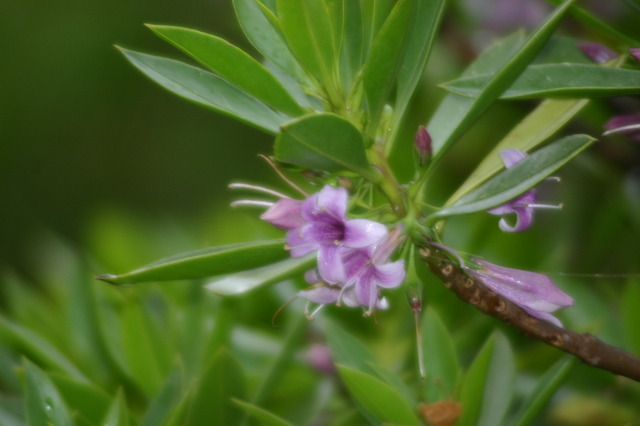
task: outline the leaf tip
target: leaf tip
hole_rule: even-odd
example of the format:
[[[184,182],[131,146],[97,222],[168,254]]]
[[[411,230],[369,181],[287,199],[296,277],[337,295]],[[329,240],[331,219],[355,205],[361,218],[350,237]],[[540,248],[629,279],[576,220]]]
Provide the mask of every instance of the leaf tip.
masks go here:
[[[109,274],[102,274],[100,275],[95,276],[95,279],[106,282],[110,284],[117,285],[122,284],[117,281],[118,277],[117,275]]]

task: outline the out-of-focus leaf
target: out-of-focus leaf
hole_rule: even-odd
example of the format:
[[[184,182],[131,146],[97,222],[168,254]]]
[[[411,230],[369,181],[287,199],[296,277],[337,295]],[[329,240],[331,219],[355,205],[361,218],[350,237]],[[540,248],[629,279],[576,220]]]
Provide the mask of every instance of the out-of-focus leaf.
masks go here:
[[[205,277],[230,273],[242,270],[260,267],[283,259],[289,255],[284,249],[284,240],[271,240],[219,246],[183,253],[157,261],[128,273],[119,275],[99,275],[98,279],[117,285],[151,281],[158,281],[201,278]]]
[[[303,0],[277,0],[276,4],[282,32],[291,50],[300,63],[306,67],[324,87],[331,99],[337,92],[340,83],[336,82],[338,53],[335,49],[334,32],[327,7],[325,1]]]
[[[378,420],[382,422],[403,425],[418,425],[419,423],[412,407],[407,400],[402,397],[398,391],[372,375],[345,366],[337,365],[340,375],[351,395],[369,412]]]
[[[186,399],[189,395],[184,389],[182,376],[182,372],[179,368],[175,371],[167,376],[162,388],[151,401],[143,418],[140,422],[140,426],[154,426],[168,423],[162,423],[172,418],[172,415],[180,408],[179,404],[182,396]]]
[[[640,306],[640,283],[636,280],[630,280],[625,287],[621,300],[621,309],[624,326],[622,330],[628,346],[632,353],[640,353],[640,311],[637,306]]]
[[[127,409],[126,401],[122,389],[120,389],[113,400],[113,401],[101,424],[109,426],[125,426],[129,425],[129,415]]]
[[[365,42],[363,8],[362,1],[358,0],[354,1],[350,0],[343,1],[345,10],[344,14],[342,55],[340,63],[341,71],[341,79],[345,88],[350,88],[354,80],[364,61],[365,53]]]
[[[422,351],[424,359],[424,368],[426,379],[424,393],[427,402],[434,402],[450,398],[458,383],[461,371],[452,338],[439,316],[429,307],[423,317],[421,325],[422,341]]]
[[[295,117],[302,114],[303,110],[270,72],[262,65],[245,52],[225,40],[215,36],[191,29],[172,26],[148,25],[151,30],[217,74],[249,94],[273,108]]]
[[[50,369],[66,374],[80,381],[89,382],[88,378],[62,353],[55,347],[41,336],[33,331],[0,316],[0,340],[6,343],[16,347],[27,356]]]
[[[518,99],[568,97],[580,98],[624,96],[640,93],[640,71],[614,68],[593,64],[575,64],[564,63],[560,64],[530,65],[500,97],[504,99]],[[458,95],[474,98],[478,96],[483,88],[492,77],[491,75],[482,75],[474,77],[458,79],[441,85],[447,90]]]
[[[254,269],[240,272],[234,274],[212,282],[206,285],[207,290],[220,295],[236,295],[243,294],[261,287],[277,283],[295,275],[303,273],[312,268],[316,260],[315,254],[307,257],[286,259],[280,262]]]
[[[88,424],[100,424],[111,402],[112,396],[93,383],[88,383],[82,382],[60,373],[50,373],[49,376],[51,380],[68,406],[74,410],[74,419],[81,419]]]
[[[509,344],[505,337],[500,334],[491,336],[474,360],[463,382],[461,393],[462,416],[457,424],[461,426],[493,426],[501,424],[503,418],[509,406],[513,393],[513,387],[515,380],[515,371],[513,354]]]
[[[496,206],[501,205],[515,198],[540,182],[593,143],[594,139],[586,135],[572,135],[559,140],[533,153],[515,165],[495,176],[473,191],[462,197],[452,205],[444,208],[429,216],[428,221],[436,218],[479,211],[484,211]]]
[[[232,402],[254,418],[255,419],[260,422],[261,425],[270,426],[292,426],[292,424],[283,419],[276,415],[266,410],[244,401],[238,399],[232,398]]]
[[[521,408],[510,423],[517,426],[525,426],[531,423],[553,396],[558,388],[566,378],[576,363],[576,357],[565,356],[553,365],[540,379],[537,385],[521,405]]]
[[[390,93],[396,83],[396,78],[404,52],[406,36],[413,23],[417,7],[415,0],[399,0],[394,7],[373,42],[370,53],[363,68],[362,75],[363,86],[371,129],[376,129],[379,124],[378,121]]]
[[[249,40],[260,53],[297,81],[301,83],[307,82],[307,78],[290,51],[279,29],[274,27],[259,4],[259,0],[234,0],[233,2],[236,13],[242,29]]]
[[[25,392],[25,411],[27,415],[27,424],[31,426],[40,426],[52,424],[58,426],[69,426],[73,425],[71,414],[65,404],[60,394],[46,373],[25,358],[23,364],[26,373]]]
[[[377,178],[376,174],[371,170],[367,161],[362,134],[355,126],[345,119],[335,114],[325,113],[307,115],[285,124],[276,140],[274,150],[276,158],[283,162],[319,170],[336,171],[350,170],[372,180]]]
[[[589,100],[583,99],[573,100],[551,99],[544,101],[505,136],[484,159],[476,169],[450,198],[445,205],[451,205],[462,196],[488,179],[504,167],[499,154],[502,149],[513,148],[525,152],[529,152],[550,137],[567,123],[587,105]]]
[[[346,332],[343,327],[329,320],[325,319],[323,321],[324,331],[331,353],[334,363],[340,364],[356,370],[375,375],[378,373],[371,367],[377,363],[376,359],[366,346],[361,343],[356,337]]]
[[[535,57],[560,22],[563,16],[574,0],[567,0],[554,11],[537,30],[530,35],[521,47],[510,43],[498,51],[494,51],[499,58],[509,58],[501,62],[493,63],[495,71],[492,79],[488,81],[477,97],[470,101],[460,97],[454,98],[446,98],[442,107],[437,110],[427,126],[432,137],[433,143],[434,160],[440,157],[451,143],[455,142],[513,82]],[[478,66],[473,73],[467,73],[468,76],[477,75]],[[480,64],[486,64],[490,58],[486,57]]]
[[[223,349],[215,354],[205,371],[200,377],[195,391],[192,396],[187,420],[185,424],[196,426],[211,426],[218,425],[223,426],[236,424],[241,417],[241,410],[231,402],[231,398],[243,399],[245,394],[244,375],[241,367],[231,353]]]
[[[119,48],[131,63],[146,75],[157,83],[179,96],[254,126],[269,133],[275,134],[279,126],[285,119],[263,103],[239,89],[222,78],[196,67],[178,61]]]

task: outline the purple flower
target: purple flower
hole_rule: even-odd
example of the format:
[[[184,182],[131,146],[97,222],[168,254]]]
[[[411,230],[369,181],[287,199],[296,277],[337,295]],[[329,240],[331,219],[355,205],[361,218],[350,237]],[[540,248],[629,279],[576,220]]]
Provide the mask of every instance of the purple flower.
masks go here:
[[[538,273],[502,267],[476,258],[471,258],[481,269],[466,268],[471,275],[478,279],[487,287],[496,293],[516,304],[532,316],[548,321],[562,328],[562,324],[557,318],[550,314],[558,309],[573,305],[574,300],[555,285],[548,276]]]
[[[580,50],[593,62],[602,64],[607,62],[612,59],[616,58],[619,55],[614,52],[605,46],[599,43],[581,43],[579,46]]]
[[[504,217],[500,218],[499,225],[500,229],[505,232],[522,232],[530,227],[533,219],[533,213],[536,208],[561,208],[561,206],[557,206],[542,204],[536,204],[537,197],[535,189],[531,189],[514,199],[498,207],[488,210],[488,213],[499,216],[503,216],[510,214],[516,214],[516,224],[510,225]],[[528,154],[516,149],[505,149],[499,153],[506,168],[510,168],[524,159]]]
[[[639,62],[640,62],[640,48],[631,48],[630,47],[629,52],[634,59]]]
[[[432,139],[429,133],[425,127],[421,125],[418,130],[415,136],[414,141],[414,146],[419,156],[419,163],[421,167],[423,167],[428,164],[431,158],[432,154]]]
[[[301,206],[301,215],[305,224],[288,232],[286,238],[292,257],[300,257],[318,249],[318,269],[324,281],[333,284],[344,280],[344,272],[340,256],[342,248],[362,248],[374,244],[387,234],[386,227],[380,223],[364,219],[346,219],[348,195],[344,188],[333,188],[327,185],[319,192],[306,199]]]
[[[625,135],[631,140],[640,142],[640,114],[629,114],[627,115],[622,115],[613,117],[603,126],[606,130],[602,135],[618,134]]]
[[[301,214],[301,207],[304,201],[288,198],[282,198],[275,203],[264,213],[259,217],[262,219],[281,229],[290,230],[301,227],[305,222]]]

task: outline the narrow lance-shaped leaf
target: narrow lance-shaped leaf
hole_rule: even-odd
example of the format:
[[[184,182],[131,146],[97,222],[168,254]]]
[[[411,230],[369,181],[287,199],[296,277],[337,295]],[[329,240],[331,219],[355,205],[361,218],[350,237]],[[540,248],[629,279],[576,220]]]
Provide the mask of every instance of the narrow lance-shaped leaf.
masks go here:
[[[535,32],[530,35],[522,47],[517,50],[495,73],[492,78],[483,88],[480,94],[470,102],[463,101],[457,102],[453,110],[455,119],[436,113],[431,120],[447,120],[448,124],[438,134],[434,133],[430,123],[428,127],[433,139],[434,161],[438,159],[450,144],[454,142],[461,136],[519,75],[534,58],[559,24],[563,16],[574,0],[566,0],[561,6],[557,8]]]
[[[269,60],[300,83],[305,84],[308,80],[303,71],[290,51],[281,33],[270,21],[265,15],[265,13],[259,5],[258,0],[233,0],[234,7],[241,27],[244,33],[256,49]]]
[[[345,366],[337,365],[341,377],[352,396],[369,412],[378,420],[386,423],[406,425],[418,425],[419,423],[413,409],[407,400],[403,398],[397,390],[391,387],[377,378],[366,373]]]
[[[505,203],[515,198],[537,184],[570,160],[592,143],[594,139],[586,135],[573,135],[562,139],[530,155],[517,164],[497,175],[473,191],[461,198],[452,205],[438,211],[427,218],[428,223],[434,219],[448,216],[486,210]]]
[[[360,174],[364,177],[374,181],[378,176],[370,169],[366,156],[362,134],[355,126],[345,119],[335,114],[325,113],[307,115],[285,124],[276,140],[274,149],[276,158],[280,161],[318,170],[335,171],[349,170]]]
[[[177,61],[165,58],[119,48],[130,62],[151,79],[168,90],[184,98],[254,126],[266,132],[275,134],[279,126],[285,119],[260,101],[242,91],[225,80],[213,74],[196,67]]]
[[[26,372],[25,395],[25,412],[27,415],[27,423],[30,425],[44,425],[69,426],[73,425],[71,415],[60,394],[48,376],[35,365],[25,358],[23,364]]]
[[[232,398],[231,401],[246,413],[250,415],[255,419],[260,422],[261,425],[270,426],[292,426],[292,424],[283,419],[276,415],[266,410],[249,403],[238,399]]]
[[[293,99],[274,76],[262,65],[245,52],[221,38],[195,30],[171,26],[155,25],[147,25],[152,31],[178,48],[217,74],[235,85],[239,88],[273,108],[292,116],[302,115],[303,110]]]
[[[422,343],[422,350],[424,361],[424,368],[426,379],[424,393],[427,402],[434,402],[448,398],[453,394],[458,382],[461,372],[452,338],[439,317],[430,307],[424,315],[421,323]]]
[[[288,256],[284,248],[284,240],[269,240],[220,246],[203,249],[180,254],[163,259],[122,275],[101,275],[96,278],[114,284],[129,284],[148,281],[157,281],[201,278],[235,272],[242,270],[255,268],[279,261]]]
[[[558,64],[530,65],[500,97],[504,99],[519,99],[565,97],[610,97],[636,94],[640,93],[640,71],[613,68],[592,64],[575,64],[564,63]],[[458,95],[474,98],[478,96],[485,85],[493,77],[490,75],[482,75],[474,77],[458,79],[441,85],[447,90]]]

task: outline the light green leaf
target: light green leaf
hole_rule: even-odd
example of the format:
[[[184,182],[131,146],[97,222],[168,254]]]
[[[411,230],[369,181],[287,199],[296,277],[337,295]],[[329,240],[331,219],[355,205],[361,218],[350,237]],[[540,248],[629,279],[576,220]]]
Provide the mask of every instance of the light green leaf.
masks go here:
[[[187,279],[193,279],[230,273],[263,266],[286,258],[288,254],[284,249],[284,240],[271,240],[219,246],[183,253],[160,260],[125,274],[117,275],[102,275],[95,278],[118,285],[150,281],[157,281]]]
[[[195,30],[171,26],[147,25],[151,30],[220,76],[247,93],[275,109],[295,117],[302,114],[303,110],[273,75],[262,65],[245,52],[221,38]]]
[[[140,426],[168,425],[167,419],[176,419],[180,417],[181,412],[186,404],[190,395],[184,388],[182,375],[183,371],[178,367],[175,371],[167,376],[162,388],[150,402],[143,418],[140,422]]]
[[[520,162],[489,180],[475,190],[462,197],[451,206],[443,208],[427,218],[428,222],[441,217],[487,210],[510,201],[534,186],[555,171],[593,143],[594,139],[586,135],[572,135],[559,140],[552,144],[539,150],[528,156]]]
[[[500,49],[498,57],[509,57],[505,62],[499,62],[492,79],[488,81],[477,97],[470,101],[463,98],[445,98],[446,105],[435,113],[427,127],[431,134],[433,140],[434,160],[438,159],[450,144],[456,141],[513,82],[534,58],[559,24],[563,15],[574,0],[567,0],[554,11],[537,30],[532,33],[520,48],[512,43],[510,47],[516,51],[510,56],[505,55],[510,49]],[[475,75],[481,68],[477,67],[472,74],[467,72],[467,76]],[[438,125],[441,120],[447,121],[447,123]],[[484,58],[482,63],[486,63],[490,58]]]
[[[205,287],[210,291],[217,294],[226,296],[243,294],[256,289],[262,287],[277,283],[296,275],[301,274],[312,268],[316,260],[316,256],[312,255],[301,258],[291,258],[259,268],[239,272],[207,284]]]
[[[119,389],[104,419],[101,424],[109,426],[129,426],[129,417],[127,409],[126,401],[122,389]]]
[[[179,96],[254,126],[269,133],[275,134],[279,126],[285,119],[261,102],[247,94],[225,80],[213,74],[181,62],[165,58],[119,48],[130,62],[146,75],[157,83]]]
[[[276,140],[274,150],[276,158],[280,161],[318,170],[335,171],[333,172],[348,170],[358,173],[371,180],[377,179],[377,175],[370,169],[366,156],[362,134],[355,126],[345,119],[337,115],[328,113],[307,115],[285,124]]]
[[[421,322],[422,344],[422,351],[424,359],[424,369],[426,378],[424,395],[427,402],[434,402],[447,399],[453,394],[460,378],[461,371],[451,335],[448,331],[440,318],[432,309],[428,307]]]
[[[244,398],[245,391],[244,374],[240,365],[233,355],[223,348],[215,354],[205,371],[200,377],[195,391],[191,399],[188,417],[185,424],[196,426],[213,426],[217,425],[224,426],[236,424],[241,417],[241,411],[232,403],[231,398]]]
[[[379,125],[378,121],[390,94],[396,83],[396,77],[405,48],[407,34],[413,23],[417,7],[415,0],[399,0],[396,4],[380,30],[374,40],[368,57],[363,68],[362,75],[363,85],[370,126],[370,133],[374,131]]]
[[[231,398],[232,402],[254,418],[255,420],[259,421],[261,425],[270,426],[292,426],[292,424],[283,419],[276,415],[266,410],[244,401],[235,398]]]
[[[503,418],[508,408],[512,397],[515,380],[515,367],[513,353],[508,342],[502,334],[495,334],[489,338],[474,360],[464,380],[461,392],[462,415],[458,423],[459,426],[493,426],[501,424]]]
[[[60,394],[46,373],[28,360],[24,358],[23,365],[26,373],[25,394],[25,411],[27,415],[27,424],[30,426],[54,425],[59,426],[69,426],[73,425],[71,414],[65,404]]]
[[[565,356],[553,365],[540,379],[536,387],[521,404],[521,408],[510,423],[516,426],[525,426],[531,423],[553,396],[556,391],[567,377],[577,362],[577,358],[570,356]]]
[[[307,84],[308,80],[303,71],[289,49],[279,29],[275,27],[270,19],[265,16],[265,12],[260,6],[259,0],[233,0],[234,7],[241,27],[248,39],[262,55],[286,73],[302,84]]]
[[[528,153],[559,130],[585,107],[589,101],[584,99],[566,99],[552,99],[544,101],[507,134],[493,149],[467,179],[450,198],[447,202],[447,206],[452,204],[462,196],[484,182],[504,167],[499,155],[500,151],[507,148],[514,148]]]
[[[577,64],[564,63],[558,64],[530,65],[500,97],[504,99],[518,99],[568,97],[579,97],[588,98],[595,97],[632,95],[640,93],[640,71],[613,68],[594,64]],[[475,98],[492,77],[491,75],[481,75],[476,77],[458,79],[442,85],[446,90],[458,95]]]
[[[310,0],[277,0],[276,4],[282,32],[291,50],[300,63],[308,69],[324,87],[328,94],[330,99],[337,99],[339,84],[337,80],[338,70],[337,66],[338,54],[335,50],[334,31],[327,6],[324,1]]]
[[[350,393],[359,403],[379,421],[389,423],[400,425],[418,425],[419,422],[414,412],[415,408],[411,406],[407,400],[403,398],[397,390],[391,387],[379,379],[366,373],[345,366],[339,365],[337,367],[341,377]]]

